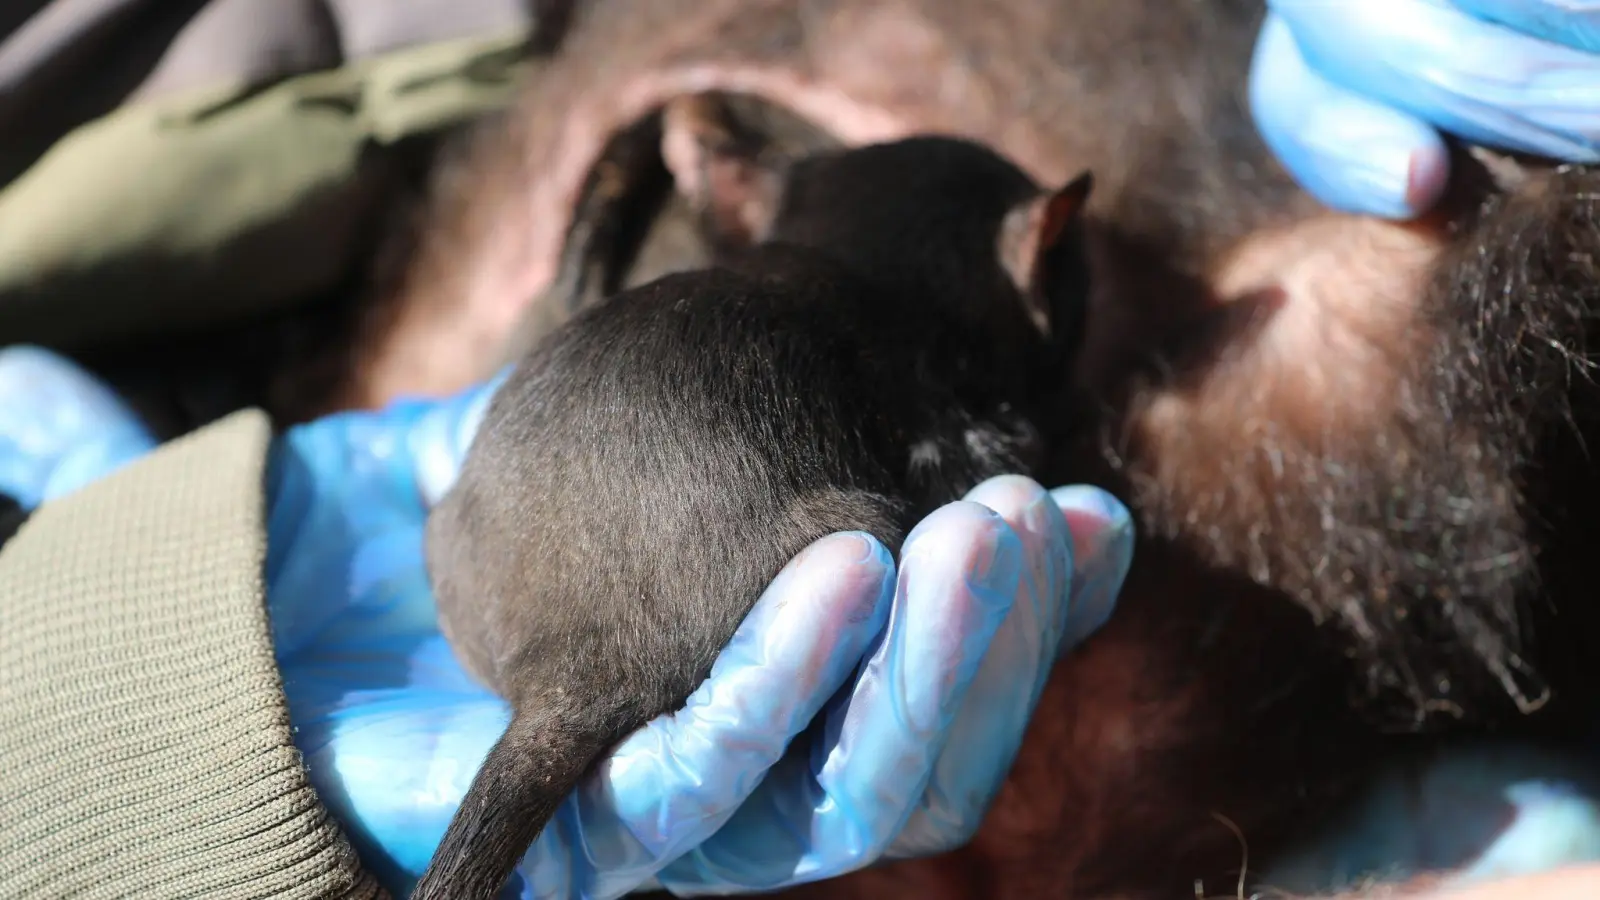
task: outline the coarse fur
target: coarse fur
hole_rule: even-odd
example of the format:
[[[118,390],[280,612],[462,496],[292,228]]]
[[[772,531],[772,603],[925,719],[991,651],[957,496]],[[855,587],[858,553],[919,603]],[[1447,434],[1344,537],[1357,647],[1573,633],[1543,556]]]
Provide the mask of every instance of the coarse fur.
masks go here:
[[[350,399],[363,406],[406,392],[443,393],[484,375],[522,322],[547,328],[584,304],[537,302],[568,253],[587,249],[580,223],[608,143],[677,97],[718,90],[784,110],[847,146],[932,129],[986,140],[1046,184],[1086,168],[1097,174],[1088,232],[1096,282],[1073,383],[1086,440],[1055,454],[1046,482],[1092,481],[1127,497],[1139,523],[1138,562],[1108,625],[1056,667],[1009,780],[971,845],[936,859],[895,862],[815,887],[824,898],[1172,898],[1230,892],[1239,872],[1238,840],[1215,815],[1239,825],[1257,861],[1377,761],[1456,733],[1509,732],[1568,742],[1591,738],[1600,704],[1592,671],[1600,625],[1590,596],[1600,488],[1590,457],[1600,433],[1588,351],[1600,276],[1600,174],[1586,167],[1536,168],[1522,183],[1486,187],[1462,177],[1437,215],[1405,225],[1328,212],[1298,189],[1257,137],[1245,105],[1245,73],[1263,7],[1259,0],[1018,0],[990,10],[957,0],[599,0],[582,6],[568,39],[502,129],[486,136],[395,298],[397,324],[372,343]]]
[[[766,239],[706,270],[670,275],[591,306],[535,346],[495,395],[455,486],[429,516],[426,560],[438,599],[442,629],[467,670],[510,701],[514,718],[477,775],[414,897],[491,898],[575,783],[607,749],[652,718],[681,706],[773,576],[808,544],[834,531],[864,530],[895,550],[912,523],[993,475],[1038,471],[1056,421],[1054,396],[1034,396],[1039,385],[1062,384],[1086,292],[1075,215],[1089,182],[1045,193],[1010,162],[971,142],[928,137],[803,159],[774,176],[713,148],[700,167],[709,214],[729,226],[754,225],[746,239]],[[764,178],[780,199],[759,201]]]
[[[1445,418],[1477,415],[1484,427],[1525,431],[1516,416],[1427,404],[1457,362],[1438,368],[1439,354],[1461,350],[1455,319],[1434,301],[1418,303],[1446,245],[1469,240],[1475,197],[1431,221],[1399,225],[1328,213],[1300,191],[1262,145],[1244,107],[1245,70],[1262,10],[1258,0],[1211,0],[1183,4],[1018,2],[979,25],[964,4],[938,0],[870,4],[852,0],[797,6],[600,0],[580,6],[571,38],[506,124],[486,138],[462,189],[441,198],[439,240],[424,244],[399,306],[418,323],[413,352],[471,328],[507,338],[514,305],[543,285],[601,141],[667,99],[707,88],[744,91],[796,112],[847,144],[918,130],[950,131],[993,143],[1047,183],[1081,167],[1097,172],[1091,231],[1097,274],[1094,310],[1077,380],[1104,412],[1105,446],[1149,530],[1187,545],[1208,564],[1241,571],[1345,629],[1371,686],[1416,713],[1460,706],[1438,688],[1471,679],[1483,667],[1525,707],[1537,706],[1545,690],[1519,653],[1516,602],[1536,578],[1517,493],[1504,485],[1526,435],[1465,433]],[[1398,496],[1416,476],[1454,484]],[[914,88],[934,70],[944,79],[941,93]],[[430,368],[470,356],[428,352]],[[874,60],[871,66],[833,65],[845,57]]]

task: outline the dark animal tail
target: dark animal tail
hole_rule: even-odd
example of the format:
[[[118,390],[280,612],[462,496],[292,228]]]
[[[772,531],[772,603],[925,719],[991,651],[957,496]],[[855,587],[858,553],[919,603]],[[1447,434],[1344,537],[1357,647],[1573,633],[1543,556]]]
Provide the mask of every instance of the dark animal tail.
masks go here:
[[[545,711],[533,714],[518,713],[484,760],[428,867],[412,893],[412,900],[494,900],[508,881],[519,861],[542,831],[559,806],[610,743],[609,736],[592,736],[573,732],[571,724]]]
[[[0,494],[0,547],[4,546],[7,541],[16,534],[31,515],[30,511],[23,508],[17,500],[5,494]]]

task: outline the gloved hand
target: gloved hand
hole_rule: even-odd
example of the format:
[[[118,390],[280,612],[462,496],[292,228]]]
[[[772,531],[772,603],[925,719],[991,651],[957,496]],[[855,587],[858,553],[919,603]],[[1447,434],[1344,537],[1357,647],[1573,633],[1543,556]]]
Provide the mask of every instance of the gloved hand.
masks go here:
[[[1264,138],[1296,178],[1324,202],[1337,209],[1400,218],[1425,212],[1441,195],[1450,169],[1441,131],[1481,145],[1572,162],[1600,161],[1600,6],[1571,0],[1269,0],[1270,12],[1255,49],[1250,88],[1251,107]]]
[[[899,571],[881,544],[863,535],[835,535],[803,552],[767,591],[684,711],[661,718],[627,740],[566,805],[523,861],[521,897],[614,897],[644,886],[666,886],[683,895],[769,888],[858,869],[887,854],[931,854],[969,838],[1010,765],[1053,659],[1105,620],[1129,563],[1131,533],[1127,512],[1104,492],[1080,488],[1049,494],[1028,479],[1002,477],[929,517],[905,541]],[[439,635],[420,553],[424,510],[451,483],[492,386],[440,403],[400,404],[383,412],[337,415],[291,431],[282,439],[271,483],[268,578],[271,611],[294,722],[320,792],[363,844],[367,860],[387,859],[395,884],[420,874],[482,758],[510,718],[505,704],[466,679]]]
[[[1126,510],[1102,491],[1073,487],[1049,493],[1025,478],[995,479],[923,522],[906,541],[898,568],[879,543],[858,534],[827,537],[799,556],[764,596],[684,711],[660,719],[629,739],[567,803],[524,861],[516,895],[546,897],[612,897],[643,886],[665,885],[682,894],[724,893],[824,878],[887,857],[929,853],[955,846],[971,835],[1014,756],[1052,660],[1097,627],[1109,613],[1129,563],[1131,532]],[[450,485],[493,385],[441,403],[400,404],[383,412],[338,415],[289,431],[275,447],[269,481],[268,607],[297,736],[318,791],[358,844],[366,861],[402,890],[421,871],[483,755],[509,719],[505,705],[466,678],[439,635],[419,550],[425,508]]]
[[[954,504],[929,519],[906,545],[896,591],[883,550],[848,536],[825,539],[781,575],[687,710],[636,734],[570,802],[524,865],[540,896],[612,896],[667,864],[656,880],[686,894],[762,887],[837,873],[880,857],[932,852],[959,842],[971,831],[1011,757],[1053,648],[1074,645],[1108,613],[1128,561],[1126,513],[1101,492],[1076,488],[1054,491],[1077,549],[1069,554],[1049,501],[1031,481],[1005,477],[978,488],[971,499],[1001,512],[1008,525],[973,504]],[[421,510],[450,484],[489,392],[481,388],[453,401],[336,417],[291,432],[277,451],[271,530],[272,612],[301,746],[323,797],[397,886],[420,871],[479,760],[507,719],[504,707],[463,676],[438,636],[416,551]],[[1455,885],[1600,858],[1600,797],[1591,766],[1523,747],[1466,747],[1420,765],[1405,761],[1386,771],[1346,814],[1318,825],[1259,879],[1262,886],[1319,896],[1368,877],[1450,867]],[[29,347],[0,349],[0,490],[26,497],[52,496],[132,459],[150,439],[109,391],[62,359]],[[821,706],[825,728],[767,769],[787,741]],[[825,704],[832,686],[847,681],[864,646],[875,651],[849,692]],[[1060,584],[1070,573],[1072,588],[1064,637]]]

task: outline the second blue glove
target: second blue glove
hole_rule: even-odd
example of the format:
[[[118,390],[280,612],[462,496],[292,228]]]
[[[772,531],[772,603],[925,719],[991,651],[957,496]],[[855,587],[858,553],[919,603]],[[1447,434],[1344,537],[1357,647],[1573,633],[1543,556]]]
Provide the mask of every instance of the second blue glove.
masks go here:
[[[1486,146],[1571,162],[1600,161],[1600,11],[1560,0],[1269,0],[1270,11],[1252,62],[1250,104],[1264,138],[1292,173],[1315,195],[1336,209],[1402,218],[1425,212],[1440,197],[1450,171],[1441,131]]]

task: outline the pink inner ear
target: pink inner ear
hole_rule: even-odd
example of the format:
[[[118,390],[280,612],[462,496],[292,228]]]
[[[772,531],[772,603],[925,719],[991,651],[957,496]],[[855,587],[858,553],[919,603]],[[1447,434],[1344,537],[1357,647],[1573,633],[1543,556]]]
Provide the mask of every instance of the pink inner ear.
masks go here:
[[[1068,220],[1075,211],[1077,205],[1074,198],[1061,194],[1056,194],[1049,199],[1044,210],[1038,247],[1040,254],[1053,247],[1063,234]]]
[[[1084,175],[1051,195],[1044,206],[1036,255],[1041,255],[1053,247],[1061,238],[1069,222],[1078,215],[1087,199],[1092,183],[1089,175]]]
[[[1050,203],[1037,196],[1025,205],[1012,210],[1002,227],[1000,246],[1000,262],[1022,296],[1028,316],[1042,333],[1049,335],[1051,326],[1038,284],[1039,269],[1049,241],[1059,237],[1065,225],[1053,223]]]
[[[1036,196],[1008,216],[1002,230],[1001,256],[1003,264],[1023,296],[1029,316],[1042,333],[1050,335],[1053,325],[1041,282],[1046,257],[1062,239],[1070,222],[1081,213],[1092,186],[1091,176],[1085,174],[1066,186],[1048,194]]]
[[[1037,199],[1022,207],[1014,209],[1007,216],[1002,226],[1000,249],[1001,261],[1018,288],[1026,292],[1032,280],[1044,224],[1041,220],[1048,213]]]

